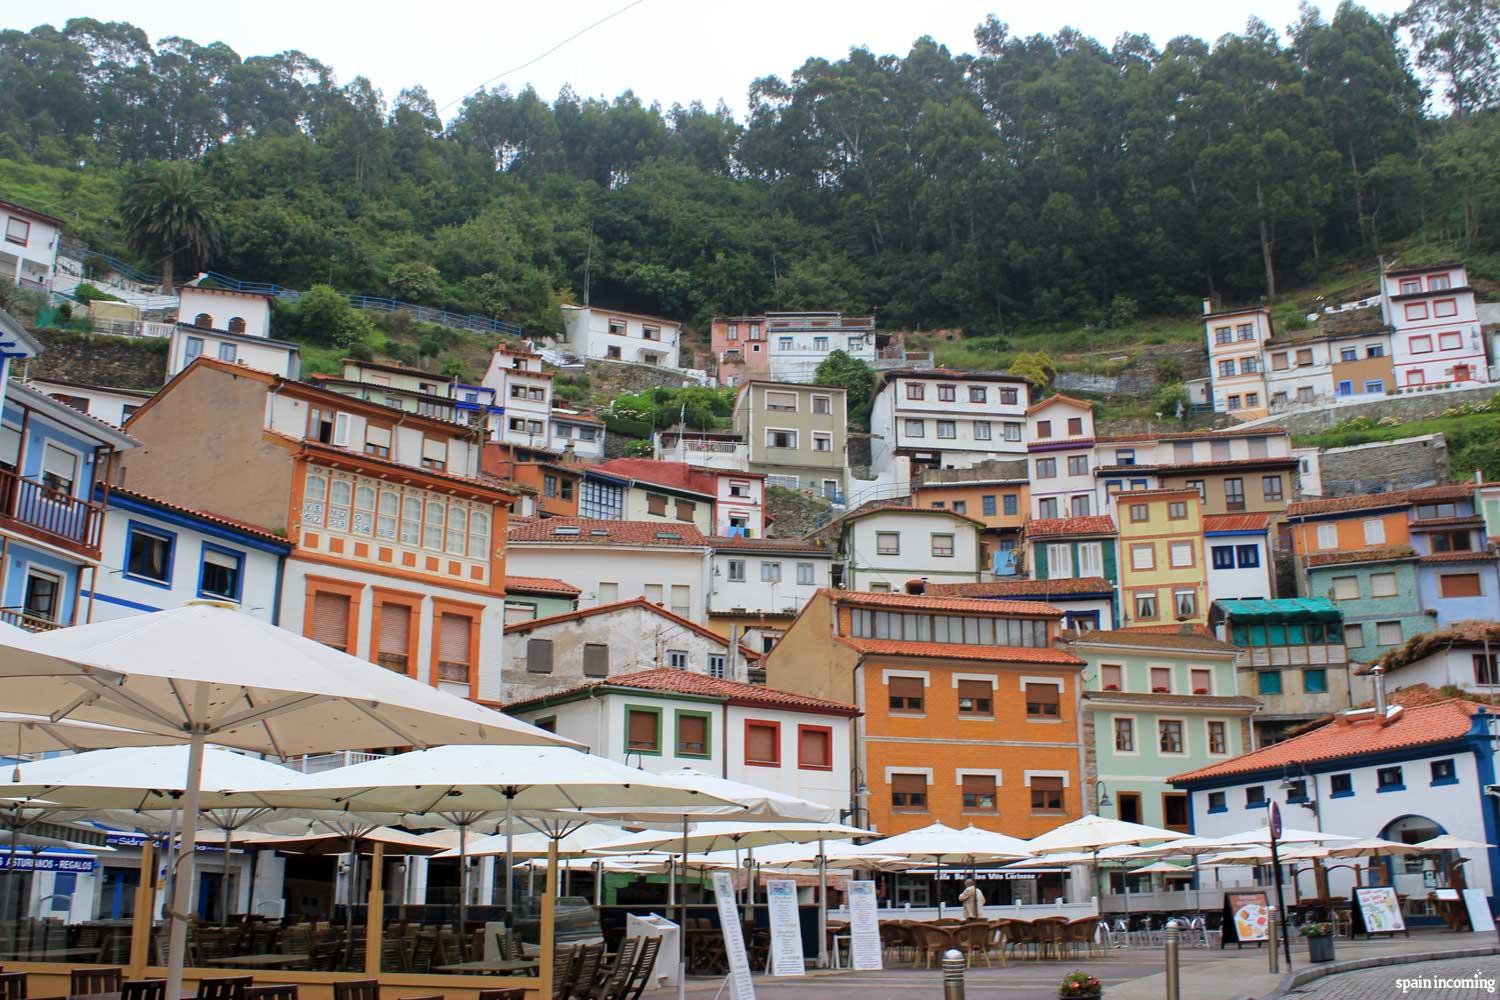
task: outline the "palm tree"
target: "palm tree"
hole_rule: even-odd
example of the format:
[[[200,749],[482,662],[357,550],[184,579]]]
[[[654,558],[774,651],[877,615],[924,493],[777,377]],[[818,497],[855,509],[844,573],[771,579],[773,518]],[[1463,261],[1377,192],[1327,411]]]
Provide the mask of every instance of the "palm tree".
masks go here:
[[[173,162],[164,164],[136,180],[127,191],[123,203],[123,213],[129,246],[137,253],[161,265],[163,290],[171,293],[177,265],[192,273],[205,265],[220,252],[222,235],[214,209],[215,196],[190,162]]]

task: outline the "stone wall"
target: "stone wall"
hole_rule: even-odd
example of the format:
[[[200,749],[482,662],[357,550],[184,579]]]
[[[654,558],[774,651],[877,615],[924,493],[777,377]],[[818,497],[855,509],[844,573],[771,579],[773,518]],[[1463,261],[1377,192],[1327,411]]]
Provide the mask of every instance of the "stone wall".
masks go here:
[[[1312,434],[1332,428],[1344,421],[1358,417],[1367,417],[1377,421],[1390,417],[1402,422],[1414,421],[1442,415],[1448,409],[1462,405],[1485,401],[1500,392],[1500,383],[1489,383],[1472,389],[1440,390],[1383,398],[1367,402],[1355,402],[1331,406],[1322,406],[1301,411],[1278,413],[1269,418],[1246,425],[1272,424],[1286,428],[1294,434]]]
[[[32,332],[45,348],[41,355],[24,363],[22,370],[26,377],[53,379],[88,385],[155,392],[165,383],[168,341],[164,338],[135,338],[96,334],[73,333],[47,329]]]
[[[1319,455],[1324,496],[1343,496],[1387,492],[1450,482],[1449,452],[1444,435],[1440,433],[1386,442],[1378,442],[1325,450]]]

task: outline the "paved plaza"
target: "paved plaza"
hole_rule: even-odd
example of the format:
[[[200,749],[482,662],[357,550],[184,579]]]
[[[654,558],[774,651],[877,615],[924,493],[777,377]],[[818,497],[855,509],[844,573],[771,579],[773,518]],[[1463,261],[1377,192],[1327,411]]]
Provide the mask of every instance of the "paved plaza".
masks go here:
[[[1338,974],[1314,982],[1289,996],[1308,1000],[1379,1000],[1408,997],[1426,1000],[1488,1000],[1500,993],[1500,956],[1493,956],[1414,963]]]

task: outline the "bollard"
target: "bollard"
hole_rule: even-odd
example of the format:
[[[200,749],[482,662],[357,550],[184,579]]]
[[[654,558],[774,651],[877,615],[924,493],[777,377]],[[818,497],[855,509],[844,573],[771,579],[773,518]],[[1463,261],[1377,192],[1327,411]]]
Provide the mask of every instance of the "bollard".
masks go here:
[[[963,953],[956,949],[949,949],[942,955],[943,989],[944,1000],[964,1000],[966,959]]]
[[[1165,1000],[1180,1000],[1179,938],[1181,924],[1174,918],[1166,924],[1165,935]]]
[[[1268,906],[1267,911],[1267,929],[1269,952],[1268,971],[1273,974],[1279,972],[1279,964],[1278,960],[1279,944],[1277,924],[1279,915],[1275,906]]]

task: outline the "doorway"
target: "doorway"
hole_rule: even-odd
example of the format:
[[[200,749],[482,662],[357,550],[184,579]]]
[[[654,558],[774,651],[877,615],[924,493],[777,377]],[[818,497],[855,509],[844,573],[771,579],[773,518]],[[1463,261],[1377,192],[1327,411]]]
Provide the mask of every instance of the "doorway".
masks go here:
[[[1138,792],[1119,792],[1117,796],[1117,818],[1123,822],[1142,823],[1141,797]]]

